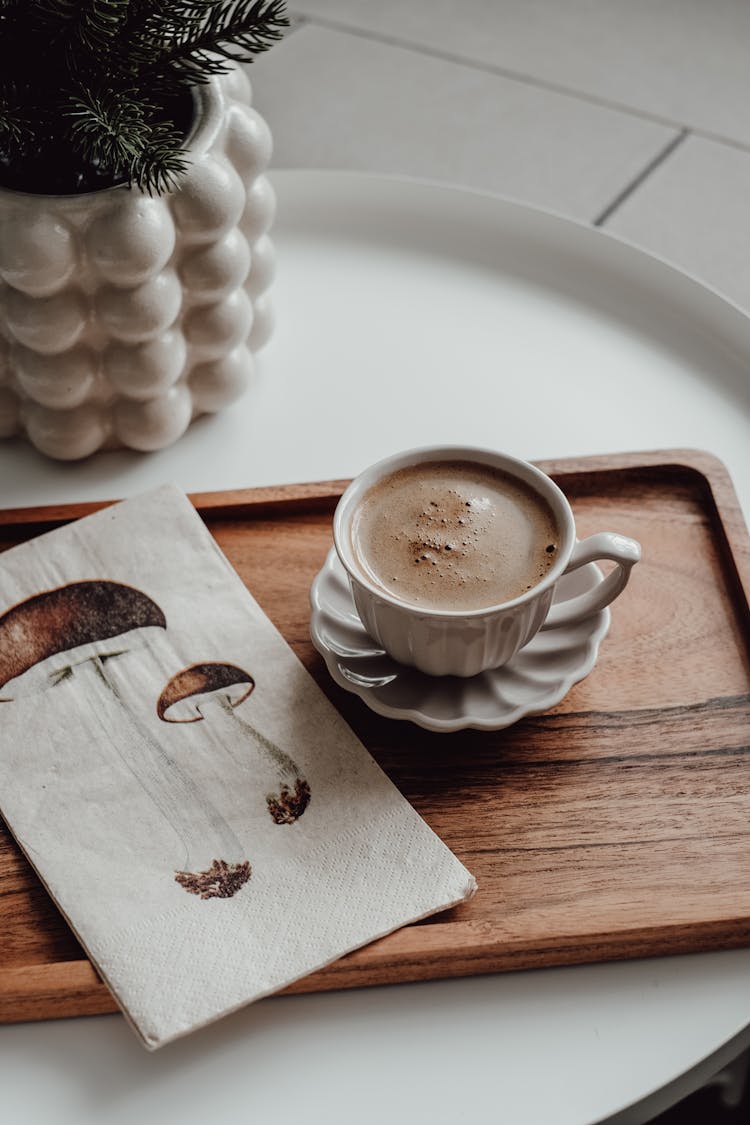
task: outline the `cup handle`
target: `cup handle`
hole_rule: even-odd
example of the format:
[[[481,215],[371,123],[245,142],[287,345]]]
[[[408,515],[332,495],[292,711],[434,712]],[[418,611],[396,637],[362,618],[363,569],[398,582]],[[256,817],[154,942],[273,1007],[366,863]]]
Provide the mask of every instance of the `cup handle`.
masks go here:
[[[627,584],[632,566],[639,561],[641,554],[640,544],[634,540],[616,533],[602,532],[590,536],[577,543],[564,573],[568,573],[594,561],[605,559],[614,561],[617,565],[611,573],[593,589],[561,603],[553,604],[543,624],[542,629],[556,628],[573,624],[604,609],[618,596]]]

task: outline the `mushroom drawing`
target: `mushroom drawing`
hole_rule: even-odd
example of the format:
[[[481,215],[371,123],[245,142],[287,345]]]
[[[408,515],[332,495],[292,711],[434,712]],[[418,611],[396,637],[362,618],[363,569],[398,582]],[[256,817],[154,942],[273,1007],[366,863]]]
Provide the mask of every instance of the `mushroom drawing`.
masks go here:
[[[310,801],[310,788],[293,759],[236,712],[237,707],[253,692],[255,681],[246,671],[234,664],[215,662],[190,665],[176,673],[165,686],[157,702],[157,713],[162,720],[176,723],[202,721],[205,717],[200,707],[210,699],[218,704],[220,712],[233,727],[227,729],[235,734],[237,725],[250,735],[269,781],[274,788],[266,794],[266,804],[272,820],[278,825],[293,824],[302,816]],[[230,747],[236,739],[228,739]]]
[[[108,580],[83,580],[40,592],[9,608],[0,618],[0,692],[11,685],[14,696],[37,685],[28,681],[32,671],[46,673],[49,690],[73,677],[86,702],[87,714],[99,725],[107,746],[111,746],[173,828],[185,847],[184,869],[175,873],[177,883],[202,898],[231,897],[251,876],[251,867],[238,840],[214,806],[207,802],[202,792],[143,726],[137,714],[127,704],[110,669],[110,662],[133,647],[133,631],[148,628],[166,629],[166,619],[160,607],[146,594],[131,586]],[[213,857],[207,870],[194,871],[196,856]],[[14,702],[3,692],[0,703]]]

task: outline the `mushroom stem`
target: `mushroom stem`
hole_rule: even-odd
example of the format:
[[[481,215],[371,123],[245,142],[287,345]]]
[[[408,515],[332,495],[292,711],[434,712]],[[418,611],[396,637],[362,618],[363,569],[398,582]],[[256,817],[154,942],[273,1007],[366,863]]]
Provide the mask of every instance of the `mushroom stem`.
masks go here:
[[[278,824],[292,824],[302,816],[310,801],[310,789],[308,783],[293,759],[245,718],[239,715],[228,696],[218,695],[214,699],[219,708],[233,724],[237,724],[250,735],[261,759],[265,761],[271,766],[276,779],[280,784],[278,791],[271,791],[266,794],[266,802],[270,817]]]
[[[119,757],[173,829],[185,848],[183,868],[174,876],[180,885],[203,898],[216,897],[231,897],[250,876],[250,868],[242,844],[216,808],[162,746],[144,729],[140,720],[127,705],[116,685],[108,674],[105,659],[95,656],[69,669],[71,675],[86,682],[87,696],[92,700],[91,710]],[[118,708],[117,730],[105,721],[96,706],[95,694],[101,691]]]
[[[290,756],[282,750],[237,712],[228,698],[224,696],[218,696],[216,700],[221,709],[250,734],[269,761],[273,763],[278,773],[280,779],[300,776],[300,772],[296,764]]]

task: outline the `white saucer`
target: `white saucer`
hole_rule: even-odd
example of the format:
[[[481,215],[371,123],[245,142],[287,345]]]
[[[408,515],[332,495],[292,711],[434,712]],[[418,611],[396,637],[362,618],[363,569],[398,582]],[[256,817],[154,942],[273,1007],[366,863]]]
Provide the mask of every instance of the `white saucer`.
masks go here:
[[[325,564],[311,585],[311,638],[336,683],[359,696],[373,711],[390,718],[407,719],[431,731],[447,732],[470,728],[499,731],[527,716],[543,712],[558,703],[594,667],[600,643],[608,631],[611,616],[608,608],[573,626],[542,630],[509,664],[468,679],[456,677],[434,677],[397,663],[384,652],[364,629],[354,607],[347,575],[332,547]],[[604,577],[596,564],[589,564],[559,580],[555,601],[564,601],[597,585]]]

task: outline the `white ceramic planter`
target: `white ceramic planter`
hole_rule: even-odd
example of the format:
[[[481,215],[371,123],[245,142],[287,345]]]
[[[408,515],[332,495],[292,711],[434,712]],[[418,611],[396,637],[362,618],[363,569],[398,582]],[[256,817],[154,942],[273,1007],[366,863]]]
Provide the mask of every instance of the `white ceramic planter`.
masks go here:
[[[226,407],[245,391],[252,373],[252,354],[269,338],[272,322],[266,292],[274,270],[274,251],[268,235],[276,202],[265,172],[272,151],[269,127],[250,105],[250,84],[240,68],[196,89],[196,124],[186,146],[191,166],[175,192],[154,199],[136,189],[122,186],[80,196],[40,196],[0,190],[0,437],[24,435],[47,456],[72,461],[100,450],[126,447],[149,452],[175,443],[196,416]]]

